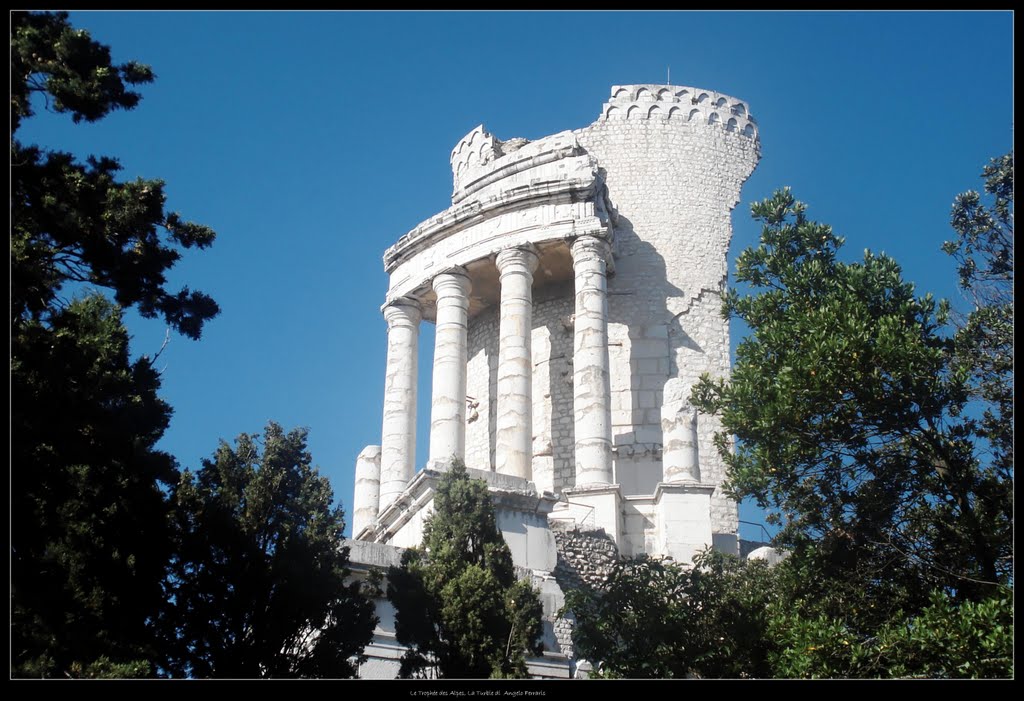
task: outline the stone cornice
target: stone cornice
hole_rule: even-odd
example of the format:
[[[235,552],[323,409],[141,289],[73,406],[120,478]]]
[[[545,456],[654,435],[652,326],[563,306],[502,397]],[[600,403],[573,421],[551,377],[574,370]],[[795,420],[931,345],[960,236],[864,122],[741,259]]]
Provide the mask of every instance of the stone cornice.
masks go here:
[[[522,146],[508,153],[503,152],[498,141],[479,125],[465,136],[453,150],[452,161],[455,186],[451,207],[418,225],[384,253],[384,266],[388,273],[438,242],[477,224],[507,213],[543,205],[590,202],[599,218],[606,219],[603,197],[597,196],[602,188],[596,162],[581,146],[572,131],[565,131]]]
[[[562,493],[566,496],[594,495],[614,493],[621,495],[622,487],[618,484],[604,484],[596,483],[594,484],[579,485],[563,489]]]
[[[664,493],[691,494],[702,494],[710,496],[715,491],[715,486],[691,481],[684,482],[673,482],[671,483],[659,482],[656,486],[653,497],[654,503],[659,503]]]
[[[450,208],[429,219],[417,226],[386,251],[383,258],[386,272],[392,273],[399,264],[430,248],[438,242],[463,230],[504,212],[527,209],[541,203],[546,205],[561,202],[570,203],[595,200],[597,178],[594,172],[590,178],[542,181],[535,181],[499,192],[484,200],[473,200]]]

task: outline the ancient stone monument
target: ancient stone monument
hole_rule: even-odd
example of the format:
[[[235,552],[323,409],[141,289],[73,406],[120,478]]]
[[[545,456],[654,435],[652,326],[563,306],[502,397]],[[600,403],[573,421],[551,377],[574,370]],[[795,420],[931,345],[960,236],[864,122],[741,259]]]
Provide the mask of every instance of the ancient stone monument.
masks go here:
[[[625,556],[648,554],[687,562],[706,545],[737,553],[737,505],[720,492],[724,466],[711,441],[719,424],[688,405],[689,389],[701,373],[726,376],[730,367],[728,323],[719,314],[726,281],[732,210],[760,155],[757,128],[745,102],[707,90],[667,85],[615,86],[593,125],[535,140],[500,140],[478,125],[450,153],[454,185],[451,207],[413,228],[383,255],[391,283],[382,309],[389,328],[381,445],[366,447],[357,460],[353,560],[362,552],[387,560],[381,548],[417,546],[437,478],[455,456],[491,485],[502,529],[517,564],[533,576],[553,613],[562,594],[554,570],[566,564],[559,533],[599,533]],[[422,323],[435,323],[429,455],[415,456],[418,333]],[[572,667],[568,643],[553,620],[547,655],[531,667],[538,675],[561,676]],[[587,559],[577,546],[572,557]]]

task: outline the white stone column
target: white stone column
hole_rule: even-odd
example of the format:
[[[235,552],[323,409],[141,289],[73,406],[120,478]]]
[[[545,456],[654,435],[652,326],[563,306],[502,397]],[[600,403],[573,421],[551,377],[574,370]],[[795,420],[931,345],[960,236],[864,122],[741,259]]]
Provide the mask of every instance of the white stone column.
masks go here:
[[[611,251],[607,240],[591,236],[582,236],[571,245],[575,278],[574,363],[573,383],[576,475],[574,485],[611,484],[613,480],[612,472],[609,357],[608,350],[607,259]]]
[[[465,458],[465,431],[468,315],[470,280],[464,268],[456,268],[436,276],[433,281],[433,288],[437,295],[437,306],[432,388],[432,407],[429,452],[429,464],[434,467],[444,469],[453,457]]]
[[[670,483],[689,481],[701,482],[698,458],[697,411],[688,401],[689,388],[678,378],[671,378],[665,384],[663,405],[661,409],[661,421],[663,436],[663,482]]]
[[[353,503],[352,537],[355,538],[362,530],[376,521],[379,511],[381,452],[381,446],[370,445],[364,448],[357,457],[355,472],[355,483]]]
[[[495,451],[495,465],[498,473],[531,479],[532,467],[532,360],[531,347],[532,325],[532,291],[533,273],[539,261],[533,246],[502,250],[495,261],[500,274],[500,307],[499,356],[497,374],[497,405]]]
[[[383,312],[388,325],[388,342],[380,466],[380,511],[386,508],[404,489],[415,473],[415,443],[418,343],[421,308],[416,299],[402,298],[386,306]]]

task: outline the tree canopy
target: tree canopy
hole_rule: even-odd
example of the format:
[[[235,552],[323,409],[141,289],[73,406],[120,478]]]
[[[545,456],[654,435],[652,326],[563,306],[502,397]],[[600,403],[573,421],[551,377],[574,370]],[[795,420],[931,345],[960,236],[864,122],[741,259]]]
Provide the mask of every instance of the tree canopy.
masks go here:
[[[154,673],[155,642],[150,624],[161,602],[160,582],[170,547],[166,503],[160,488],[177,481],[175,459],[155,447],[170,420],[171,408],[156,396],[161,382],[150,358],[131,359],[121,311],[134,305],[143,316],[161,315],[172,328],[198,339],[204,322],[217,314],[217,305],[203,293],[167,290],[165,274],[181,256],[177,248],[206,247],[215,239],[213,231],[166,211],[161,180],[117,181],[118,161],[99,155],[80,162],[75,156],[20,142],[18,128],[40,108],[69,115],[74,122],[98,120],[113,110],[135,108],[141,96],[132,88],[153,81],[152,70],[138,63],[113,64],[109,48],[69,24],[67,13],[11,13],[11,492],[12,676],[136,676]],[[113,302],[94,290],[111,292]]]
[[[185,288],[178,291],[167,290],[166,272],[182,257],[179,248],[206,248],[212,244],[216,234],[208,227],[183,220],[179,213],[165,211],[164,182],[139,178],[125,183],[115,179],[121,167],[115,158],[90,156],[82,163],[72,155],[22,143],[14,136],[23,120],[35,114],[34,101],[43,101],[47,110],[70,114],[74,122],[99,120],[113,110],[134,108],[142,97],[130,87],[153,82],[151,68],[135,62],[112,64],[109,48],[92,40],[87,31],[71,27],[66,12],[50,13],[11,13],[11,135],[12,219],[11,242],[12,310],[15,324],[46,318],[63,304],[59,293],[69,283],[85,283],[110,290],[121,307],[135,306],[143,317],[162,316],[171,327],[191,338],[199,338],[204,323],[220,311],[208,295]]]
[[[172,493],[175,546],[165,592],[167,604],[161,616],[164,656],[161,665],[170,676],[237,678],[276,677],[346,678],[356,675],[355,663],[370,640],[376,621],[373,607],[356,582],[347,583],[348,548],[343,546],[344,517],[340,506],[332,506],[333,495],[328,480],[312,467],[304,430],[285,431],[271,421],[262,437],[242,433],[232,447],[224,442],[198,472],[185,471]]]
[[[957,261],[960,287],[969,295],[974,307],[962,322],[955,338],[954,363],[969,374],[969,390],[971,399],[981,405],[981,419],[972,428],[992,449],[991,468],[1007,484],[1012,480],[1013,460],[1013,249],[1013,174],[1014,158],[1012,152],[993,160],[983,169],[984,189],[992,202],[986,203],[977,191],[969,191],[957,197],[952,209],[951,224],[957,236],[943,245],[943,250]]]
[[[891,258],[866,251],[862,262],[844,263],[836,255],[843,242],[828,226],[807,220],[805,207],[787,190],[753,206],[754,217],[765,222],[760,245],[739,255],[736,280],[750,284],[751,294],[729,291],[724,310],[746,321],[752,332],[739,344],[731,380],[703,378],[692,393],[702,411],[720,414],[724,431],[716,440],[729,469],[728,488],[737,498],[752,497],[783,523],[778,543],[798,551],[814,552],[821,567],[846,584],[851,597],[921,610],[933,589],[942,589],[962,598],[983,598],[1008,581],[1012,542],[1012,492],[1004,473],[983,462],[975,422],[965,414],[970,396],[970,368],[954,361],[956,342],[947,328],[948,304],[917,293]],[[732,453],[728,433],[737,436],[736,450]]]
[[[102,657],[118,665],[136,662],[130,674],[154,671],[148,664],[154,654],[154,642],[147,624],[162,602],[160,583],[170,546],[165,503],[159,484],[173,482],[177,473],[174,458],[154,447],[169,422],[170,408],[158,398],[159,378],[149,359],[129,360],[128,337],[118,308],[98,295],[76,301],[53,315],[48,326],[34,321],[20,326],[12,336],[11,397],[11,487],[12,675],[17,676],[90,675],[90,666]]]
[[[485,482],[470,478],[462,461],[456,461],[439,481],[434,497],[433,512],[425,523],[422,547],[405,550],[400,567],[389,567],[387,594],[396,609],[396,639],[410,648],[402,658],[401,677],[488,678],[527,677],[525,654],[541,654],[542,606],[529,581],[516,579],[510,552],[496,524],[494,508]]]
[[[743,564],[737,559],[709,550],[697,554],[694,567],[687,568],[673,562],[664,562],[645,557],[617,562],[604,585],[596,590],[579,589],[567,591],[564,612],[573,612],[575,623],[573,640],[577,657],[588,660],[595,666],[595,676],[606,678],[731,678],[771,676],[768,661],[769,644],[766,634],[769,606],[775,599],[775,586],[764,561]]]

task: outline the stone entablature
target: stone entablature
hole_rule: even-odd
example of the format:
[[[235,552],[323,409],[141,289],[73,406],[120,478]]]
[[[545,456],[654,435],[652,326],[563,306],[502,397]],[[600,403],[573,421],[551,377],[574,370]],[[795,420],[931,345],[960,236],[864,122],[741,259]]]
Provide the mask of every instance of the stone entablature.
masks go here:
[[[433,319],[433,296],[430,289],[432,277],[454,266],[467,267],[481,260],[491,263],[499,252],[510,247],[537,245],[544,281],[566,279],[570,274],[556,258],[546,261],[552,243],[564,243],[581,236],[611,237],[611,230],[597,166],[570,132],[564,132],[528,144],[512,153],[479,163],[473,158],[467,166],[453,160],[453,168],[473,174],[473,179],[460,189],[461,178],[457,173],[454,206],[418,225],[384,253],[384,264],[391,277],[385,305],[408,295],[423,303],[425,319]],[[498,300],[494,281],[476,287],[470,316]],[[493,149],[494,138],[477,126],[461,143],[470,142],[473,154]]]

